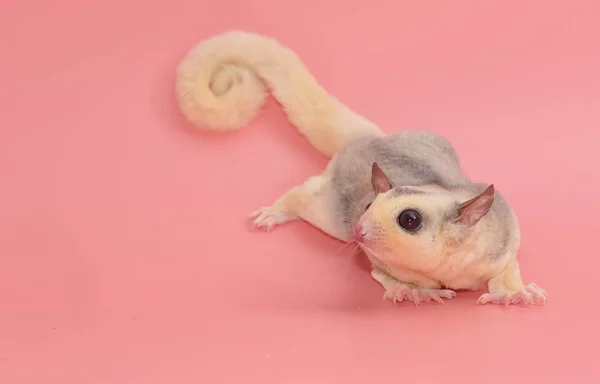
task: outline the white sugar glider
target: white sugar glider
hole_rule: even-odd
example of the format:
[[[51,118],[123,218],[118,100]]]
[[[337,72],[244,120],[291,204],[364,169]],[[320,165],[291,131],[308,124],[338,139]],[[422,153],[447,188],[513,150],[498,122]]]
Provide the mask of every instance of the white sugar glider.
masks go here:
[[[289,119],[316,149],[331,159],[323,173],[312,177],[281,195],[271,206],[260,208],[250,216],[256,226],[267,230],[292,220],[302,219],[333,237],[345,242],[357,242],[372,264],[371,276],[385,288],[384,298],[397,302],[405,300],[418,304],[430,300],[438,302],[455,297],[457,290],[479,290],[487,286],[487,292],[479,296],[478,303],[534,305],[547,303],[547,293],[534,283],[525,286],[522,280],[517,257],[520,241],[520,232],[517,218],[503,197],[490,185],[472,183],[462,171],[457,153],[445,138],[425,131],[405,131],[386,135],[373,123],[352,111],[322,88],[294,52],[271,38],[247,32],[233,31],[208,38],[191,50],[178,66],[176,74],[176,97],[181,112],[197,128],[218,131],[236,130],[250,123],[259,112],[269,90],[283,107]]]

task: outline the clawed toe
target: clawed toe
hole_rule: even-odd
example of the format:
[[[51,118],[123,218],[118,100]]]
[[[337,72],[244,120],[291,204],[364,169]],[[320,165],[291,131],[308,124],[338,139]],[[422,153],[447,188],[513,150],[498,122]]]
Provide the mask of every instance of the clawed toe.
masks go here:
[[[451,299],[457,295],[454,291],[445,289],[440,290],[421,288],[411,288],[404,284],[398,284],[393,291],[384,293],[384,300],[390,299],[394,304],[406,300],[411,302],[416,306],[424,302],[430,301],[434,301],[441,304],[445,304],[443,299]]]
[[[538,286],[534,283],[530,283],[530,284],[526,286],[526,288],[527,292],[531,294],[536,305],[537,304],[545,304],[547,301],[548,296],[545,290],[544,290]]]
[[[481,305],[489,303],[508,306],[509,305],[521,305],[525,306],[542,305],[546,304],[547,300],[547,293],[534,283],[531,283],[522,290],[518,291],[505,291],[483,294],[477,299],[477,304]]]

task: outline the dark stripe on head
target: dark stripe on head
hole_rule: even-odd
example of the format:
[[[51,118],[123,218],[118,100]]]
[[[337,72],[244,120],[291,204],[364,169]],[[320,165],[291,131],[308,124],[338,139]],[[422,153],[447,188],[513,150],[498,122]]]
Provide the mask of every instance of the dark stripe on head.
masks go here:
[[[392,190],[392,196],[411,195],[423,195],[427,193],[421,190],[409,187],[398,187]]]

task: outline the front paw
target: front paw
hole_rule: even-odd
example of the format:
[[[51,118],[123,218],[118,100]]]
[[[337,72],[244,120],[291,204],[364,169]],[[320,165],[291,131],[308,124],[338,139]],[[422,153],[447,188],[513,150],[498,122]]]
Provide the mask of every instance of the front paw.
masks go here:
[[[293,219],[292,217],[274,207],[262,207],[251,214],[249,218],[253,219],[253,224],[255,228],[261,228],[267,231],[271,231],[275,226],[282,224]]]
[[[444,303],[443,298],[447,299],[451,299],[457,295],[454,291],[446,289],[433,289],[413,287],[406,284],[399,283],[391,290],[386,291],[384,295],[384,300],[389,299],[395,304],[406,300],[412,302],[417,306],[422,302],[431,301],[435,301],[442,304]]]
[[[511,305],[516,305],[518,304],[527,306],[538,305],[545,305],[547,301],[548,297],[547,293],[534,283],[531,283],[522,290],[518,291],[508,291],[508,290],[497,292],[483,294],[478,299],[477,304],[481,305],[489,303],[496,304],[501,304],[506,306]]]

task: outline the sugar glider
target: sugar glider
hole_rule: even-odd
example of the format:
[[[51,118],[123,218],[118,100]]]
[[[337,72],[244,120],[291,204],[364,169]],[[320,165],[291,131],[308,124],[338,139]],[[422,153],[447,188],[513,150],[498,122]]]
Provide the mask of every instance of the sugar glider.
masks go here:
[[[373,123],[354,112],[323,89],[294,52],[272,38],[240,31],[232,31],[208,38],[189,51],[177,68],[175,85],[177,102],[182,113],[197,128],[229,132],[247,125],[259,112],[269,90],[283,107],[289,119],[316,149],[331,159],[325,170],[284,193],[271,205],[259,209],[250,216],[255,226],[267,230],[291,220],[302,219],[333,237],[345,242],[357,242],[372,264],[372,276],[385,290],[384,298],[397,302],[406,300],[416,304],[432,300],[438,302],[455,297],[457,290],[478,290],[487,286],[487,291],[478,298],[478,303],[534,305],[546,303],[547,293],[534,283],[523,284],[517,257],[520,241],[519,224],[512,209],[493,186],[471,182],[463,172],[455,148],[441,136],[424,131],[404,131],[386,135]]]

